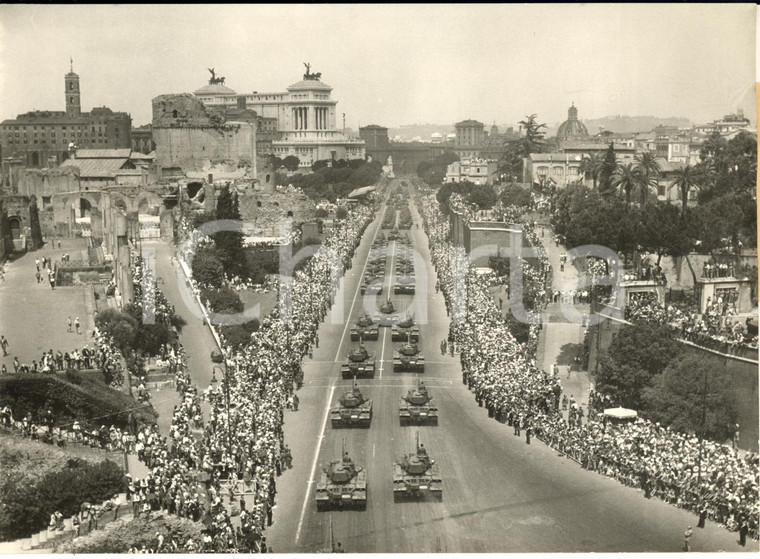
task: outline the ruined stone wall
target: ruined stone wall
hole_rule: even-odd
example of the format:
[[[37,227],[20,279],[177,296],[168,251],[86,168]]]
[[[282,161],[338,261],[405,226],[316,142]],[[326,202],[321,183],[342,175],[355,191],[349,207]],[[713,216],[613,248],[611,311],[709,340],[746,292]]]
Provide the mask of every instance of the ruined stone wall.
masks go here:
[[[180,168],[184,171],[201,171],[211,165],[226,162],[238,166],[251,165],[255,152],[256,135],[255,126],[247,123],[226,122],[223,115],[217,110],[207,107],[195,97],[189,94],[163,95],[153,99],[153,120],[152,127],[153,139],[156,145],[156,163],[163,168]]]
[[[19,242],[14,242],[15,250],[21,250],[28,248],[34,251],[42,246],[42,233],[40,227],[40,214],[37,207],[36,196],[14,195],[2,197],[3,208],[7,214],[9,221],[18,220],[20,233],[27,239],[25,248]]]
[[[40,169],[22,168],[18,170],[18,181],[17,186],[19,194],[28,195],[34,195],[40,198],[50,196],[57,193],[75,191],[80,189],[79,169],[75,167],[62,167],[50,169]]]
[[[249,165],[255,140],[255,132],[253,128],[244,124],[235,124],[218,127],[176,128],[154,128],[154,137],[157,145],[156,156],[158,164],[164,167],[178,167],[186,171],[201,171],[209,164],[227,162],[237,165]]]
[[[252,189],[247,189],[239,195],[239,206],[242,220],[262,230],[262,236],[278,236],[281,221],[288,216],[288,212],[292,212],[293,221],[295,225],[314,220],[316,209],[315,203],[300,190],[283,187],[279,188],[272,186],[264,187],[258,186]]]

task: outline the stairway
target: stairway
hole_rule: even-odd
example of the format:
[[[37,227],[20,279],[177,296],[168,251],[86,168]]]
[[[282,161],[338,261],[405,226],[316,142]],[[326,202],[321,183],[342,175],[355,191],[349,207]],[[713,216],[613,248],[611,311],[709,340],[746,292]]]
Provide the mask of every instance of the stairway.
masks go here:
[[[59,531],[46,528],[28,538],[0,544],[0,553],[16,553],[24,551],[51,552],[57,547],[74,539],[73,517],[64,518],[64,529]],[[132,513],[131,507],[126,498],[126,493],[120,493],[119,496],[121,505],[116,518],[131,517]],[[106,511],[98,520],[98,526],[102,527],[114,520],[112,511]],[[80,535],[87,535],[87,521],[81,523]]]

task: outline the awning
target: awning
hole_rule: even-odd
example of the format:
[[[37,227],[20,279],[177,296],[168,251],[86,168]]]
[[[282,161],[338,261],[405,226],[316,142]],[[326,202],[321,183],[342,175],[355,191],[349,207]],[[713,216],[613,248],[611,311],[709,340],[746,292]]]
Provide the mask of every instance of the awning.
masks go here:
[[[618,419],[633,419],[637,417],[637,411],[620,407],[615,408],[604,409],[604,414],[606,417],[610,417]]]
[[[350,193],[348,194],[348,198],[353,198],[365,195],[376,190],[376,186],[368,186],[355,189]]]

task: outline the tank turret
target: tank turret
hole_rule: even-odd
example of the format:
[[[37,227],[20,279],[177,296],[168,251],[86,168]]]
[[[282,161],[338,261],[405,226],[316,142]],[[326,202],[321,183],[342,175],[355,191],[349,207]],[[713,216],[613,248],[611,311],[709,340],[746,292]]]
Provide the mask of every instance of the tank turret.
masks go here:
[[[416,387],[408,391],[407,395],[402,397],[400,403],[399,412],[400,422],[402,426],[410,424],[427,424],[438,425],[438,409],[430,403],[432,400],[424,383],[418,379],[418,382]]]
[[[427,497],[442,499],[442,481],[437,464],[428,454],[426,449],[419,441],[419,432],[416,436],[416,447],[415,452],[405,455],[394,464],[394,475],[393,482],[394,500],[409,499],[421,500]]]
[[[332,461],[324,468],[317,483],[316,494],[317,509],[321,511],[333,508],[351,508],[366,509],[367,497],[367,482],[366,471],[354,463],[348,453],[344,450],[342,459]]]
[[[372,401],[368,399],[363,395],[356,382],[355,377],[352,389],[343,393],[339,399],[339,405],[331,410],[331,423],[334,428],[347,427],[369,427],[372,419]]]
[[[394,351],[393,366],[394,372],[415,372],[420,373],[424,372],[425,362],[424,357],[417,345],[407,341],[408,342]]]
[[[405,295],[411,295],[415,294],[415,289],[416,289],[414,276],[408,275],[401,275],[398,279],[394,286],[394,294]]]
[[[379,330],[377,325],[368,314],[366,314],[360,317],[352,328],[350,336],[352,341],[373,340],[377,340],[379,336]]]
[[[394,304],[389,297],[380,307],[380,312],[375,317],[376,322],[381,326],[386,327],[391,327],[399,320],[399,316],[396,314],[396,310]]]
[[[341,366],[341,373],[343,378],[350,378],[355,377],[366,378],[370,378],[374,377],[375,371],[375,362],[372,355],[368,352],[362,342],[360,346],[354,349],[347,354],[347,362]]]
[[[402,341],[407,340],[413,343],[419,342],[420,334],[419,327],[415,325],[412,315],[407,314],[400,320],[395,323],[392,329],[392,341]]]

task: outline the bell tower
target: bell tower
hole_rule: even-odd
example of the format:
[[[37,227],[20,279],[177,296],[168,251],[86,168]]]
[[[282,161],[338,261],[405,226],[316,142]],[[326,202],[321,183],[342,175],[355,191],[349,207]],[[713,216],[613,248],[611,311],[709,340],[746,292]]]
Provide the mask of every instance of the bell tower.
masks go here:
[[[73,72],[73,60],[71,60],[70,72],[65,75],[65,99],[66,115],[69,117],[81,117],[81,106],[80,91],[79,76]]]

